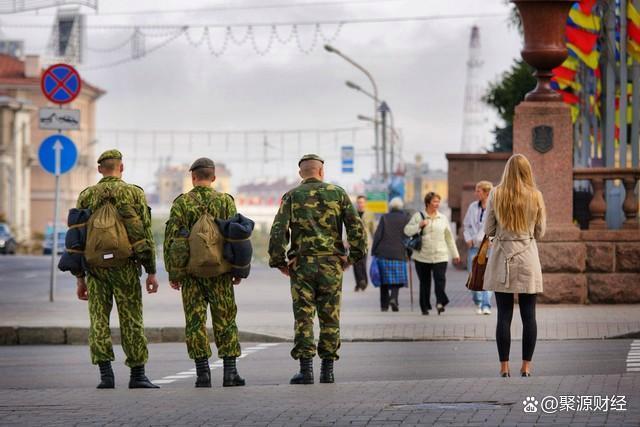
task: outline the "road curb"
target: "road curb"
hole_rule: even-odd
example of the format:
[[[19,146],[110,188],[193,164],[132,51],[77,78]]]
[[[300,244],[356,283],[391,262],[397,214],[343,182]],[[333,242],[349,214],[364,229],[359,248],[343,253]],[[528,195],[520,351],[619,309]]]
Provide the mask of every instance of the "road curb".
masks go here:
[[[0,346],[17,345],[86,345],[88,341],[89,327],[42,327],[0,326]],[[495,341],[495,338],[471,336],[438,336],[410,337],[394,336],[392,337],[382,337],[360,338],[343,337],[341,342],[351,342],[355,343],[364,342],[374,343],[379,342],[418,342],[441,341],[469,341],[474,342]],[[145,334],[149,343],[176,343],[185,341],[184,327],[149,327],[145,329]],[[292,338],[241,330],[239,334],[239,341],[244,342],[278,343],[293,342]],[[549,341],[564,340],[640,339],[640,331],[613,336],[602,337],[544,338]],[[120,328],[111,328],[112,342],[116,344],[121,344]],[[212,328],[208,328],[209,339],[213,342]]]
[[[89,328],[85,327],[15,327],[5,326],[0,328],[0,345],[84,345],[88,344]],[[150,327],[145,329],[145,335],[149,343],[172,343],[185,341],[184,327]],[[271,335],[246,331],[239,331],[239,341],[244,342],[257,342],[274,343],[292,341],[287,338]],[[120,344],[120,328],[111,328],[112,340],[114,344]],[[212,329],[208,328],[209,337],[213,342],[213,334]]]

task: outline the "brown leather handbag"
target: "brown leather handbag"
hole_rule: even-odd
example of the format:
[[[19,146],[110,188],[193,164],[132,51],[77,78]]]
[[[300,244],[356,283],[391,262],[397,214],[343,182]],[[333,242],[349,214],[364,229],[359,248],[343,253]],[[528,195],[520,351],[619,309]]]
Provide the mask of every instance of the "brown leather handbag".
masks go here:
[[[466,285],[467,288],[472,291],[483,291],[484,277],[487,264],[487,255],[489,247],[489,238],[485,235],[481,243],[477,254],[472,261],[472,267]]]

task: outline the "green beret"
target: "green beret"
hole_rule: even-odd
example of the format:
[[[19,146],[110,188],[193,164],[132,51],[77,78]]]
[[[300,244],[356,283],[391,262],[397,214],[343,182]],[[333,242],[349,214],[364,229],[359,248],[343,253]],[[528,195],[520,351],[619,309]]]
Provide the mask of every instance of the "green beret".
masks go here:
[[[105,160],[114,159],[121,160],[122,156],[121,152],[115,149],[111,149],[102,153],[99,157],[96,163],[100,163]]]
[[[319,161],[324,164],[324,160],[319,156],[315,154],[305,154],[299,161],[298,165],[299,167],[301,163],[308,160],[315,160]]]
[[[206,168],[215,168],[215,163],[211,159],[204,157],[203,157],[194,161],[189,170],[189,171],[193,171],[197,169]]]

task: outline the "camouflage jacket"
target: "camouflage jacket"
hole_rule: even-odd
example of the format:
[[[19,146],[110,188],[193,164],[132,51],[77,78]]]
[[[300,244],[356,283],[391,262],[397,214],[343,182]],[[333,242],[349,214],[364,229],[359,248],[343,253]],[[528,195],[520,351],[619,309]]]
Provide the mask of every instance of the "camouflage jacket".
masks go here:
[[[170,257],[170,248],[173,242],[176,237],[187,237],[191,229],[203,213],[203,206],[208,206],[208,212],[215,218],[228,219],[237,213],[235,204],[233,199],[229,194],[223,193],[218,193],[210,187],[196,186],[189,193],[180,195],[175,199],[171,208],[169,220],[166,222],[164,245],[163,246],[164,251],[165,267],[168,271],[170,280],[175,281],[182,279],[181,273],[174,267],[175,263]],[[193,200],[193,195],[197,200],[197,202]]]
[[[299,256],[315,256],[348,255],[342,239],[342,227],[345,226],[350,247],[348,257],[350,263],[356,262],[366,254],[367,242],[363,224],[345,191],[341,187],[323,182],[314,178],[304,180],[301,184],[284,195],[270,232],[269,251],[269,266],[278,268],[286,265],[287,261]],[[290,239],[290,249],[284,254]]]
[[[106,188],[114,190],[116,202],[115,207],[119,210],[124,206],[131,206],[142,222],[145,236],[149,243],[150,251],[145,253],[143,257],[137,255],[137,260],[144,268],[148,274],[156,274],[155,246],[151,226],[151,211],[147,204],[143,189],[133,184],[128,184],[119,178],[107,176],[101,179],[96,185],[88,187],[80,193],[76,207],[80,209],[90,209],[94,211],[101,206],[100,194]]]

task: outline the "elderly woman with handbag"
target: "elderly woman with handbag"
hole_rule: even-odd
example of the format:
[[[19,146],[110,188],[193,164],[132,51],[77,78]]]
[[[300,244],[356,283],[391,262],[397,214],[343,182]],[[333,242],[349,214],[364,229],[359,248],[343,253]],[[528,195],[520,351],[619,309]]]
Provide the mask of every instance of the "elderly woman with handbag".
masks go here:
[[[379,269],[380,277],[380,295],[381,311],[386,312],[390,306],[394,312],[399,310],[398,297],[399,289],[407,285],[407,272],[404,246],[402,241],[403,235],[402,231],[409,220],[408,214],[404,212],[402,199],[396,197],[389,202],[390,212],[382,216],[375,233],[372,248],[372,254]]]
[[[430,301],[431,278],[432,274],[435,282],[436,308],[439,315],[444,312],[449,300],[445,292],[446,280],[446,273],[449,257],[453,258],[454,263],[460,263],[460,258],[449,224],[449,219],[438,211],[441,199],[439,195],[433,192],[428,192],[425,197],[426,216],[418,211],[404,228],[404,234],[411,237],[419,233],[422,237],[420,249],[412,251],[412,259],[414,260],[420,284],[419,298],[422,315],[428,315],[432,307]]]
[[[523,327],[521,376],[530,377],[530,366],[537,338],[537,327],[535,315],[536,295],[543,292],[542,273],[536,241],[544,235],[546,224],[545,206],[541,192],[537,189],[530,164],[526,157],[520,154],[515,154],[507,161],[500,184],[490,194],[488,202],[485,234],[493,239],[484,277],[484,290],[494,290],[498,312],[496,339],[501,367],[500,372],[501,377],[510,377],[509,356],[511,340],[510,329],[513,314],[514,294],[518,293],[518,300]]]

